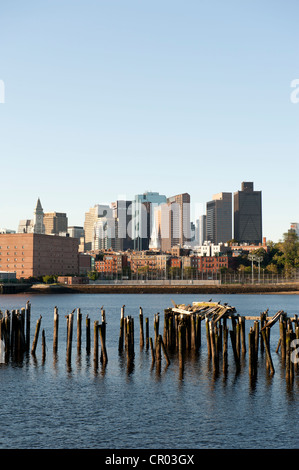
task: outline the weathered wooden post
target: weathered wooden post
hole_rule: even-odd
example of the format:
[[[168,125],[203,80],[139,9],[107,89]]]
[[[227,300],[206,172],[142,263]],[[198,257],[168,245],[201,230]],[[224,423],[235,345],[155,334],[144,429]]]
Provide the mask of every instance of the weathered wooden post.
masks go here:
[[[46,345],[45,332],[43,328],[42,333],[42,362],[45,362],[46,354]]]
[[[108,361],[107,353],[106,349],[105,338],[103,334],[103,322],[102,325],[99,325],[99,329],[101,345],[101,363],[103,363],[103,365],[106,365]]]
[[[246,353],[246,324],[245,326],[246,321],[244,316],[240,316],[239,318],[240,324],[241,343],[241,347],[243,357]]]
[[[24,334],[24,319],[23,315],[26,311],[24,309],[21,314],[18,310],[17,312],[16,325],[16,353],[17,353],[19,357],[24,352],[26,348]]]
[[[15,310],[12,310],[11,313],[11,334],[10,345],[12,353],[15,347],[15,343],[16,327],[16,314]]]
[[[270,329],[267,327],[261,331],[262,336],[266,353],[267,359],[267,367],[269,367],[273,375],[275,372],[271,356],[269,343],[268,341],[269,335],[268,335],[266,330]]]
[[[201,317],[198,313],[196,316],[196,340],[197,350],[199,350],[201,346]]]
[[[67,349],[66,354],[67,362],[70,363],[71,361],[72,344],[73,328],[73,311],[72,313],[66,316],[67,320]]]
[[[291,372],[291,345],[290,347],[291,339],[291,333],[288,329],[286,332],[286,360],[285,364],[286,374],[286,379],[289,380],[290,380]]]
[[[191,337],[191,350],[197,351],[197,343],[196,338],[197,340],[196,333],[196,318],[194,314],[193,314],[191,315],[190,316]]]
[[[184,355],[185,345],[186,331],[185,325],[181,322],[179,322],[178,327],[178,346],[179,362],[179,366],[181,370],[184,366]]]
[[[144,338],[143,321],[143,311],[141,306],[140,308],[139,318],[140,328],[140,347],[141,349],[144,348]]]
[[[210,340],[212,357],[213,367],[214,373],[217,374],[219,370],[219,358],[216,338],[214,321],[210,319],[209,324]]]
[[[26,311],[26,350],[29,351],[30,347],[30,334],[31,316],[31,305],[29,301],[27,301],[26,304],[25,313]]]
[[[53,350],[54,354],[56,354],[58,349],[58,336],[59,318],[58,309],[55,305],[54,310],[54,325],[53,344]]]
[[[161,339],[163,338],[159,334],[155,345],[155,351],[156,363],[162,362],[161,361]]]
[[[266,312],[262,312],[260,315],[260,322],[261,330],[264,326],[266,321],[266,314],[267,316]],[[260,341],[260,350],[262,354],[264,351],[264,342],[262,341]]]
[[[152,364],[154,364],[155,360],[155,354],[153,345],[153,341],[151,337],[150,336],[149,340],[151,352],[152,360]]]
[[[212,355],[211,354],[211,342],[210,338],[209,323],[209,322],[207,315],[205,319],[206,333],[207,346],[208,356]]]
[[[280,345],[281,357],[282,363],[285,364],[286,356],[286,325],[283,314],[280,318],[279,321],[280,341]]]
[[[104,352],[104,348],[106,352],[106,316],[105,311],[102,306],[101,311],[101,320],[102,318],[101,329],[99,325],[99,332],[102,338],[100,343],[104,345],[101,348],[101,352],[100,359],[101,363],[105,363],[107,362],[107,358],[106,356],[106,361],[104,357],[103,356]]]
[[[124,312],[125,306],[126,305],[123,305],[123,306],[121,309],[120,327],[119,341],[119,345],[118,349],[120,353],[123,351],[124,345],[125,326]]]
[[[37,321],[35,333],[33,342],[31,350],[31,352],[34,356],[35,354],[37,345],[39,334],[40,328],[42,317],[41,315]]]
[[[159,313],[158,313],[154,315],[154,325],[155,341],[155,345],[156,345],[159,335]]]
[[[253,327],[251,327],[249,333],[248,337],[249,353],[249,373],[250,377],[256,376],[256,352],[255,335],[255,331]]]
[[[5,316],[5,351],[7,355],[9,354],[10,350],[10,343],[11,335],[10,337],[11,321],[10,312],[7,310],[6,309]]]
[[[81,352],[81,346],[82,342],[81,338],[82,330],[82,314],[80,308],[78,308],[77,311],[77,351],[79,355]]]
[[[255,336],[254,340],[255,348],[255,361],[259,360],[258,359],[259,343],[259,323],[258,321],[254,321],[254,328]]]
[[[94,363],[96,367],[98,363],[98,329],[99,322],[98,321],[94,321]]]
[[[149,347],[149,319],[147,316],[145,319],[146,338],[146,349],[150,348]]]
[[[230,335],[233,352],[235,363],[237,371],[238,373],[240,370],[240,360],[239,356],[237,352],[236,345],[236,334],[234,329],[229,331]]]
[[[239,360],[240,358],[241,344],[240,339],[241,341],[240,328],[240,317],[238,314],[237,317],[235,325],[235,330],[236,348],[237,353]]]
[[[225,323],[225,325],[223,327],[223,372],[226,373],[228,368],[228,328]]]
[[[91,343],[90,334],[90,319],[88,313],[86,316],[86,352],[89,356],[90,352],[90,347]]]
[[[167,366],[170,364],[170,360],[168,355],[166,347],[162,338],[163,337],[159,337],[161,338],[161,344],[163,353],[166,360]]]

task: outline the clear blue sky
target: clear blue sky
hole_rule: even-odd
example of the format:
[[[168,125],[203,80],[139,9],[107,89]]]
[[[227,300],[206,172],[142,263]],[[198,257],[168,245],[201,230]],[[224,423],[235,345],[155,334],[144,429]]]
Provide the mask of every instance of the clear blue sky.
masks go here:
[[[263,191],[263,219],[264,237],[277,241],[293,222],[299,222],[298,194],[299,156],[299,105],[291,102],[291,81],[299,77],[299,5],[297,0],[205,0],[12,0],[0,3],[0,79],[5,83],[5,103],[0,103],[0,189],[1,193],[0,226],[16,230],[20,219],[31,218],[38,196],[45,211],[67,212],[70,225],[83,225],[85,212],[94,204],[111,202],[123,196],[129,199],[147,190],[159,192],[168,196],[184,192],[190,192],[193,207],[203,206],[216,193],[223,191],[233,192],[239,189],[242,181],[254,181],[255,189]]]

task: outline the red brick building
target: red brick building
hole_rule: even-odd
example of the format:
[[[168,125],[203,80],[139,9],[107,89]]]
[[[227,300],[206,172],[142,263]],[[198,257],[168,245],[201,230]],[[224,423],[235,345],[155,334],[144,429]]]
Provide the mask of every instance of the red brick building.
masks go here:
[[[109,273],[113,274],[122,273],[124,267],[127,266],[127,256],[121,253],[116,253],[112,252],[104,255],[103,258],[95,261],[95,270],[99,272],[100,273]]]
[[[16,272],[16,277],[21,278],[38,277],[46,275],[73,275],[78,274],[79,270],[78,245],[78,239],[69,237],[50,235],[46,235],[31,233],[17,233],[15,234],[0,234],[0,271]]]
[[[219,272],[222,268],[229,268],[229,262],[230,258],[227,256],[214,256],[210,257],[202,256],[204,257],[199,257],[199,271],[205,273],[215,273]]]

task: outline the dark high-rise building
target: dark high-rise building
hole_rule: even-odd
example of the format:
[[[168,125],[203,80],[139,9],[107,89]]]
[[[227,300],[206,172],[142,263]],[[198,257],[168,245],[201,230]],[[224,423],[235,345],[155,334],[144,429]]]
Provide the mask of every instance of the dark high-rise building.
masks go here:
[[[224,243],[228,242],[232,237],[232,193],[220,193],[213,196],[213,200],[208,202],[206,210],[206,235],[208,240],[215,244]]]
[[[120,250],[125,251],[129,249],[133,249],[132,231],[131,227],[132,213],[132,201],[122,200],[118,200],[112,203],[111,205],[113,212],[113,216],[116,221],[116,228],[118,241],[116,245]]]
[[[257,244],[262,243],[262,191],[254,191],[254,186],[253,182],[242,182],[241,191],[234,192],[234,237],[238,242],[243,243]]]

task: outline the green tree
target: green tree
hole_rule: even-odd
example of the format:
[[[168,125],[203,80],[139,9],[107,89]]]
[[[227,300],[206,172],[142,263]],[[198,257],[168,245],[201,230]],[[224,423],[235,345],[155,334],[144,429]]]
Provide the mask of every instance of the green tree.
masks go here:
[[[99,275],[98,271],[91,271],[87,273],[87,275],[89,279],[94,281],[98,279]]]
[[[287,272],[295,268],[295,269],[299,268],[299,238],[295,231],[289,230],[288,232],[283,234],[283,240],[278,243],[277,246],[278,252],[274,255],[273,259],[277,264],[278,266],[282,268]]]

